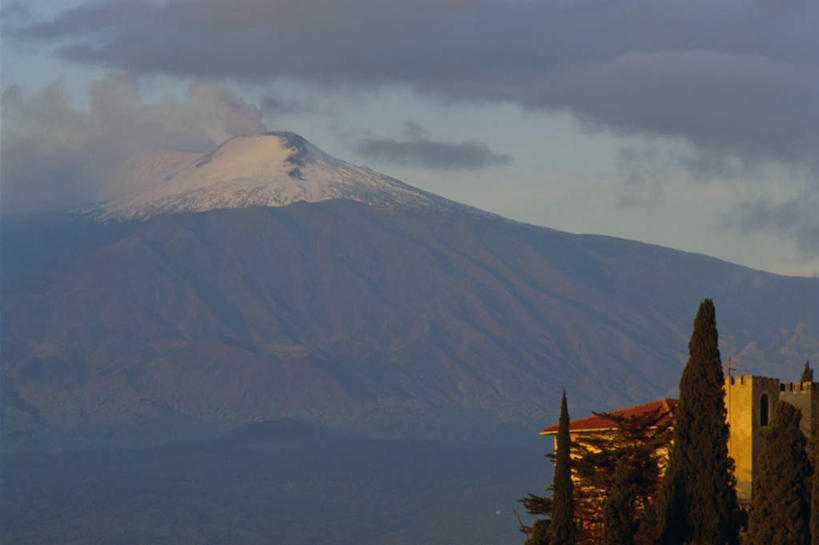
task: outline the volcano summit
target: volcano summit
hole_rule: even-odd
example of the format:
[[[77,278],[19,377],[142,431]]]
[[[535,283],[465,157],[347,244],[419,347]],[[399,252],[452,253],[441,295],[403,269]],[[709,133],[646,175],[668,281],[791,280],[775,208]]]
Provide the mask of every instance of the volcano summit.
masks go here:
[[[344,199],[382,206],[418,207],[446,210],[463,206],[405,184],[393,178],[331,157],[300,136],[289,132],[268,132],[257,136],[233,137],[211,151],[202,155],[190,154],[186,159],[169,162],[160,168],[147,168],[151,161],[128,176],[140,178],[141,188],[134,193],[104,203],[95,214],[102,219],[123,219],[146,218],[162,214],[178,212],[201,212],[215,209],[242,208],[253,206],[281,207],[297,202],[319,202],[334,199]]]

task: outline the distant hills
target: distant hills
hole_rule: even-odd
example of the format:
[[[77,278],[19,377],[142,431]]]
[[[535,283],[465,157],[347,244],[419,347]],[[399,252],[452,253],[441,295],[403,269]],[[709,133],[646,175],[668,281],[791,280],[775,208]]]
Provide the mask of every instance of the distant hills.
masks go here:
[[[4,221],[3,232],[3,407],[6,436],[24,440],[42,433],[100,439],[100,428],[118,441],[123,434],[143,434],[148,442],[236,427],[248,421],[286,418],[402,434],[442,426],[467,432],[505,420],[553,419],[560,390],[566,387],[577,413],[650,400],[673,391],[686,358],[693,313],[702,297],[715,298],[724,363],[731,355],[741,371],[796,378],[805,358],[819,359],[819,279],[785,277],[756,271],[707,257],[609,237],[571,234],[511,221],[442,199],[365,169],[333,159],[291,133],[275,133],[227,143],[209,155],[173,162],[145,192],[118,198],[76,214]],[[212,169],[204,179],[195,178],[196,169]]]

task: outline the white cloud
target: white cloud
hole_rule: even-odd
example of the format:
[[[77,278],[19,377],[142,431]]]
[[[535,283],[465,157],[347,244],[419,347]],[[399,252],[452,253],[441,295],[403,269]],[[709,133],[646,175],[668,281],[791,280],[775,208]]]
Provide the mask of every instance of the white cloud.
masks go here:
[[[125,161],[163,150],[203,151],[231,136],[253,134],[264,129],[258,109],[247,103],[226,86],[200,82],[190,86],[183,98],[166,98],[155,102],[143,101],[137,79],[117,74],[92,83],[88,88],[90,102],[87,109],[76,107],[58,82],[28,96],[20,87],[12,86],[3,92],[2,158],[3,206],[4,212],[18,212],[78,205],[94,200],[111,181],[115,173]]]

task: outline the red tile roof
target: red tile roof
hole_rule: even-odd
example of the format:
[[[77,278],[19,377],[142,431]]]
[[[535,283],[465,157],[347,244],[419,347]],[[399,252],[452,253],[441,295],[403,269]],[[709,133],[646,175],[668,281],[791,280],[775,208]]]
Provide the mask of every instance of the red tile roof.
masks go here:
[[[664,398],[647,403],[613,411],[610,411],[611,414],[626,417],[635,416],[659,410],[660,414],[666,415],[658,424],[664,424],[672,417],[670,413],[676,406],[678,400],[669,398]],[[571,420],[569,426],[570,431],[588,431],[605,429],[609,429],[615,427],[614,421],[601,416],[594,415],[588,417]],[[540,435],[552,435],[557,433],[558,429],[558,423],[542,429]]]

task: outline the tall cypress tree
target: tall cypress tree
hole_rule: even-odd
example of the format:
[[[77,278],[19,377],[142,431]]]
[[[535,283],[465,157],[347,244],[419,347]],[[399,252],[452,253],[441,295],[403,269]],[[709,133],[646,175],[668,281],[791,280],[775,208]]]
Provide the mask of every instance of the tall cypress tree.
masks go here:
[[[689,345],[690,356],[680,380],[678,404],[675,411],[674,435],[668,468],[658,500],[660,542],[664,545],[679,545],[686,543],[697,545],[738,545],[738,529],[742,519],[734,488],[733,461],[728,455],[727,442],[729,434],[723,390],[724,381],[719,350],[714,305],[710,299],[706,299],[700,304]]]
[[[806,440],[800,429],[801,411],[792,405],[781,401],[776,406],[771,425],[763,430],[764,443],[758,459],[759,471],[753,486],[753,501],[746,538],[746,545],[808,545],[810,541],[810,521],[809,480],[811,469],[805,448]]]
[[[819,422],[813,421],[812,445],[813,471],[811,501],[811,517],[810,521],[811,541],[811,545],[819,545]]]
[[[565,389],[562,396],[558,431],[556,444],[554,478],[552,490],[553,498],[551,509],[550,541],[551,545],[574,545],[576,541],[576,529],[574,517],[573,486],[571,475],[569,420]]]
[[[815,414],[812,423],[812,428],[811,439],[808,443],[813,469],[813,473],[811,491],[811,514],[810,523],[811,545],[819,545],[819,418]],[[813,382],[814,377],[813,370],[810,366],[809,360],[806,360],[800,380],[802,382],[808,381]]]
[[[809,361],[810,360],[806,360],[802,373],[800,380],[800,382],[813,382],[813,371],[810,366]]]

